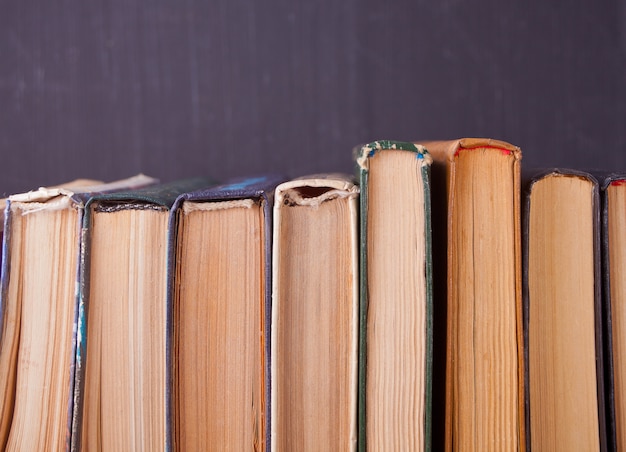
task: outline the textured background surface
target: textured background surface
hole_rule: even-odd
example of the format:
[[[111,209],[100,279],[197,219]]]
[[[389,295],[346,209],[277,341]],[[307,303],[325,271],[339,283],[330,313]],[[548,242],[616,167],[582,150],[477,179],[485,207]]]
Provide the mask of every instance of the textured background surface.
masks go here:
[[[561,166],[626,170],[626,3],[622,0],[580,0],[540,2],[428,0],[315,0],[190,0],[174,2],[125,0],[3,2],[0,24],[0,195],[83,177],[111,180],[141,172],[167,180],[204,174],[218,179],[273,171],[295,176],[324,171],[353,171],[352,146],[376,139],[410,140],[486,136],[510,141],[522,147],[525,166]],[[435,406],[435,451],[441,447],[442,406]],[[440,377],[435,390],[442,391]]]
[[[276,170],[293,176],[322,171],[352,171],[352,146],[375,139],[437,139],[484,135],[507,140],[523,147],[525,166],[603,167],[626,170],[626,3],[620,0],[521,3],[484,0],[479,4],[459,1],[299,0],[250,0],[178,1],[97,0],[89,2],[70,1],[12,2],[3,5],[0,23],[0,192],[8,193],[85,176],[108,180],[142,172],[167,180],[201,174],[222,178]]]

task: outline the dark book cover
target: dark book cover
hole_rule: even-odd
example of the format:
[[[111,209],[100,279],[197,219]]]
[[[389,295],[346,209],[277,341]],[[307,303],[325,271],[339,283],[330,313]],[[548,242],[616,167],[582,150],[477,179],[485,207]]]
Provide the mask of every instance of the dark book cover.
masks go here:
[[[166,380],[168,391],[166,421],[167,419],[167,433],[168,449],[173,449],[173,406],[172,402],[173,392],[173,381],[172,370],[173,366],[172,345],[174,330],[174,319],[173,306],[177,241],[178,211],[185,201],[202,202],[224,201],[250,199],[260,202],[263,212],[265,231],[263,265],[265,270],[264,275],[264,294],[263,307],[265,331],[264,369],[265,375],[264,385],[265,389],[265,448],[269,452],[271,443],[270,433],[271,429],[271,304],[272,277],[271,273],[272,255],[272,211],[274,195],[274,191],[277,185],[286,180],[284,176],[276,175],[261,175],[263,176],[234,179],[224,184],[182,194],[175,201],[170,212],[168,252],[168,299],[166,335],[167,365],[168,373]]]
[[[524,349],[526,366],[525,373],[525,391],[524,396],[525,404],[526,444],[527,450],[531,450],[532,431],[531,424],[530,380],[529,339],[529,322],[530,318],[529,309],[532,302],[529,292],[529,243],[530,221],[531,197],[534,184],[551,175],[559,175],[567,177],[581,178],[590,182],[592,187],[593,260],[594,298],[594,329],[597,403],[599,428],[599,447],[601,451],[609,450],[610,439],[607,435],[607,424],[610,420],[605,389],[606,366],[603,345],[603,337],[606,333],[603,323],[607,317],[603,314],[602,291],[602,228],[600,216],[601,206],[598,177],[598,173],[562,168],[551,168],[549,169],[528,169],[523,172],[522,195],[523,200],[522,219],[522,248],[523,270],[522,274],[523,286]],[[576,368],[570,370],[576,373]]]
[[[81,247],[79,277],[78,312],[77,327],[77,342],[75,359],[74,400],[71,449],[75,451],[81,450],[81,440],[83,412],[84,373],[86,369],[87,355],[89,294],[90,286],[91,228],[93,211],[92,207],[98,203],[107,203],[111,209],[153,209],[169,211],[177,198],[183,193],[211,185],[210,179],[201,178],[178,180],[164,184],[159,184],[136,189],[98,194],[89,198],[85,205],[81,233]]]
[[[598,176],[600,185],[601,221],[601,251],[602,263],[601,267],[602,283],[602,293],[604,356],[606,419],[608,450],[618,450],[617,421],[615,401],[616,397],[613,334],[613,319],[611,289],[611,268],[610,255],[611,241],[609,235],[609,186],[614,185],[621,185],[626,184],[626,173],[602,173]]]

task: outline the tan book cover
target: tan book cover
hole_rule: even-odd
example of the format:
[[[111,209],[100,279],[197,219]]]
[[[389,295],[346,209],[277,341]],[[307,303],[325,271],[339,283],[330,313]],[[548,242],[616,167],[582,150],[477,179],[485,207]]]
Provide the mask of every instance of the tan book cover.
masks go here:
[[[69,448],[71,432],[72,398],[76,342],[76,323],[78,307],[78,272],[82,241],[81,229],[85,204],[93,194],[143,186],[155,183],[155,179],[139,175],[128,179],[107,184],[85,180],[10,196],[7,203],[5,227],[3,239],[3,256],[0,298],[2,334],[0,345],[0,382],[4,390],[0,403],[0,447],[11,450],[57,450]]]
[[[432,221],[444,224],[433,230],[433,257],[435,261],[445,258],[445,283],[440,273],[435,279],[435,306],[445,303],[448,311],[435,311],[435,328],[441,330],[446,324],[445,395],[445,421],[440,410],[432,422],[439,438],[432,443],[439,445],[444,430],[446,450],[484,450],[517,451],[525,450],[523,319],[522,312],[520,205],[520,168],[521,152],[519,148],[503,141],[479,138],[467,138],[453,141],[421,142],[433,156],[433,186],[446,187],[432,203],[439,218]],[[435,345],[435,368],[441,367],[443,350]],[[435,394],[444,392],[439,381],[435,390]],[[441,331],[435,331],[435,337],[441,336]]]
[[[358,266],[358,188],[349,176],[328,174],[302,178],[283,183],[275,191],[274,217],[272,323],[272,451],[303,450],[356,450],[357,440]]]

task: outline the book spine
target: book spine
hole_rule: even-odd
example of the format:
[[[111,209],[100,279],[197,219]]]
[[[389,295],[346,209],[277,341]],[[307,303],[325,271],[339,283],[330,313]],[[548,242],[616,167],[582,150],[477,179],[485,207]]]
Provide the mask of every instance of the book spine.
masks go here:
[[[271,299],[272,297],[272,241],[273,237],[272,230],[273,190],[269,192],[265,190],[261,195],[264,217],[265,229],[266,233],[264,239],[264,261],[265,271],[264,278],[265,282],[264,305],[264,323],[265,357],[264,361],[265,365],[265,375],[264,382],[266,394],[265,401],[265,451],[271,451],[271,430],[272,426],[271,411],[272,394],[271,389],[271,335],[272,313]]]
[[[602,311],[604,335],[604,342],[603,346],[604,354],[604,365],[605,376],[604,381],[606,425],[607,433],[607,444],[608,450],[617,450],[617,436],[616,425],[614,371],[613,352],[612,312],[611,301],[611,294],[609,240],[609,221],[608,188],[614,181],[619,180],[619,183],[624,183],[621,177],[612,175],[605,178],[604,182],[601,187],[601,251],[602,297]]]
[[[86,367],[87,333],[87,323],[88,307],[86,303],[86,298],[89,288],[88,243],[89,230],[85,227],[81,227],[81,237],[79,263],[78,276],[78,291],[74,338],[74,375],[72,389],[70,393],[74,397],[71,406],[72,410],[71,423],[71,438],[69,448],[70,451],[77,452],[81,450],[82,421],[83,417],[82,415],[84,388],[84,374]]]
[[[367,223],[368,201],[368,183],[369,173],[367,169],[364,165],[360,165],[359,176],[361,190],[360,197],[360,240],[359,263],[360,286],[359,309],[359,341],[358,364],[358,391],[357,406],[358,428],[358,451],[365,452],[367,449],[366,424],[366,386],[367,364],[367,320],[368,298],[367,283],[368,279],[367,266]]]
[[[432,228],[431,190],[430,173],[430,165],[424,165],[422,168],[422,179],[424,182],[424,214],[425,250],[426,260],[425,264],[426,286],[426,319],[425,343],[426,347],[425,354],[425,374],[424,415],[424,451],[430,451],[432,446],[432,408],[433,342],[433,314],[434,316],[433,299]]]

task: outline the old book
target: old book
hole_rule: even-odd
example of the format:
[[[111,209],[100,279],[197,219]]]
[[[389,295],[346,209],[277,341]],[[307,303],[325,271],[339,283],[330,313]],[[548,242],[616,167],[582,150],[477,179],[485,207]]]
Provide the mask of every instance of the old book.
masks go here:
[[[171,343],[171,418],[169,424],[172,431],[174,450],[202,450],[208,445],[217,450],[269,450],[269,376],[271,272],[271,219],[274,187],[284,179],[276,177],[261,177],[237,181],[213,188],[181,195],[174,205],[171,218],[171,256],[176,259],[171,267],[168,332]]]
[[[11,196],[8,201],[4,235],[4,254],[0,298],[2,318],[2,339],[0,347],[0,377],[4,395],[0,400],[0,447],[9,450],[61,450],[69,447],[71,431],[73,373],[76,340],[77,292],[82,220],[85,202],[95,193],[153,184],[155,180],[141,175],[136,177],[110,184],[89,185],[92,181],[83,181],[58,188],[42,188],[33,192]]]
[[[135,190],[93,196],[86,204],[83,226],[83,252],[81,256],[80,298],[78,328],[80,335],[77,347],[72,450],[166,450],[166,339],[167,251],[169,209],[179,194],[210,185],[207,179],[191,179]]]
[[[601,237],[602,259],[602,298],[604,321],[603,326],[605,349],[605,400],[606,408],[607,440],[609,450],[626,450],[626,278],[626,174],[612,174],[603,176],[600,188],[601,198],[601,218],[602,230]]]
[[[602,339],[600,293],[600,233],[598,183],[590,174],[567,170],[552,170],[532,176],[525,186],[526,203],[524,252],[525,258],[524,283],[528,353],[529,446],[534,450],[606,450],[603,375]]]
[[[431,158],[423,148],[409,143],[389,141],[378,141],[360,148],[356,156],[360,175],[361,189],[360,199],[361,213],[361,268],[359,395],[359,450],[430,450],[432,317],[430,194],[429,169]]]
[[[347,176],[325,175],[294,180],[278,185],[275,194],[274,221],[272,322],[272,451],[304,450],[309,451],[356,450],[357,440],[358,256],[358,189]]]
[[[446,321],[439,315],[434,320],[439,331],[447,324],[445,386],[445,420],[440,415],[434,418],[435,444],[448,450],[485,450],[516,451],[525,449],[524,400],[524,363],[522,321],[520,206],[520,149],[508,143],[489,139],[472,138],[452,141],[423,143],[433,157],[433,185],[443,186],[435,203],[436,220],[443,225],[433,230],[433,254],[435,260],[446,260],[436,280],[443,282],[436,286],[435,298],[437,306],[447,302]],[[441,361],[442,351],[439,347],[435,352],[435,360]],[[434,393],[442,393],[440,386]],[[440,436],[443,430],[445,441]]]

